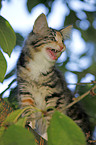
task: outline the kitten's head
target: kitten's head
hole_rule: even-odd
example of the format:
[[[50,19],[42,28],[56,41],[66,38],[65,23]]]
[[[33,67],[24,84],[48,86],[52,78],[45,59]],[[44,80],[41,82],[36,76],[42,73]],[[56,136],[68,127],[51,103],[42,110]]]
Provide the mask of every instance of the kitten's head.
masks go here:
[[[55,62],[61,54],[65,49],[64,40],[68,39],[70,36],[71,31],[72,27],[72,25],[69,26],[65,28],[58,31],[54,29],[48,27],[47,20],[46,21],[46,16],[43,14],[41,14],[36,20],[33,27],[33,31],[31,32],[29,36],[31,42],[31,46],[32,44],[34,49],[36,52],[39,52],[43,54],[44,58],[51,62]]]

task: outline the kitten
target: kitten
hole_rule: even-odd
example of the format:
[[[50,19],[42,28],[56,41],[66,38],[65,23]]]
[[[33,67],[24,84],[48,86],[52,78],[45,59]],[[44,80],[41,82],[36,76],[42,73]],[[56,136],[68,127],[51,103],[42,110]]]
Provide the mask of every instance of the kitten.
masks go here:
[[[46,114],[55,112],[54,111],[53,107],[59,110],[63,108],[71,102],[72,102],[72,95],[68,88],[64,79],[61,74],[58,70],[55,65],[55,63],[58,58],[65,49],[65,45],[63,41],[69,38],[72,27],[72,25],[58,31],[54,29],[48,27],[48,26],[45,14],[41,14],[36,20],[33,27],[33,30],[29,35],[26,41],[17,64],[17,71],[18,91],[18,95],[19,101],[21,108],[28,106],[32,106],[37,108],[42,111],[34,111],[34,109],[30,110],[25,113],[29,113],[29,121],[32,121],[32,128],[33,128],[41,135],[45,134],[47,130],[48,125],[52,115],[48,116]],[[81,127],[85,134],[86,133],[90,130],[90,127],[87,115],[84,112],[78,103],[63,112],[68,115],[70,117]],[[44,114],[44,118],[39,118],[42,113]]]

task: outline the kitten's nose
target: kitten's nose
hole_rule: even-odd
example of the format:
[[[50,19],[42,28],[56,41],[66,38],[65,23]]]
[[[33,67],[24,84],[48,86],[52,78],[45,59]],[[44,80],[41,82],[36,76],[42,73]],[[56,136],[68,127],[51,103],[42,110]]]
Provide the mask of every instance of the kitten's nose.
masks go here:
[[[62,50],[64,47],[65,46],[61,43],[59,43],[60,49],[61,52]]]

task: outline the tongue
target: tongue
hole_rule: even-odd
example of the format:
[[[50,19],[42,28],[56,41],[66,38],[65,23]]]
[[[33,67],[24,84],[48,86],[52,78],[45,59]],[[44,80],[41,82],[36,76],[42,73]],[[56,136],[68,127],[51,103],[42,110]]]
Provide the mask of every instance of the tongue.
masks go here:
[[[52,51],[50,50],[52,49],[47,49],[48,52],[52,60],[56,60],[57,58],[56,53]]]

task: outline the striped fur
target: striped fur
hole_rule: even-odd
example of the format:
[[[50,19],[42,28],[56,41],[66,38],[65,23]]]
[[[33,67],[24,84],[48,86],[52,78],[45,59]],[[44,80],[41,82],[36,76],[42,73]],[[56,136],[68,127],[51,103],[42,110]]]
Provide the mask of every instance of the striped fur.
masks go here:
[[[72,97],[71,93],[68,89],[65,81],[61,74],[57,69],[55,65],[55,63],[57,59],[54,60],[54,58],[59,57],[61,53],[65,50],[65,46],[63,42],[68,36],[70,32],[70,30],[72,26],[68,27],[67,31],[67,27],[63,30],[57,31],[48,27],[45,15],[41,14],[37,19],[34,24],[33,31],[29,34],[28,38],[25,43],[24,47],[19,58],[17,66],[17,70],[18,92],[18,97],[21,108],[25,107],[26,106],[32,106],[37,108],[42,111],[41,112],[37,111],[31,113],[29,117],[29,121],[32,121],[32,127],[41,135],[43,135],[47,130],[48,125],[52,115],[48,116],[46,116],[46,114],[55,112],[53,108],[55,108],[59,110],[61,109],[72,101]],[[89,126],[88,118],[87,116],[82,109],[79,104],[76,104],[69,109],[64,112],[66,114],[72,118],[81,127],[85,133],[89,131],[90,127]],[[39,118],[39,117],[43,112],[44,118]],[[48,53],[47,51],[48,48]]]

